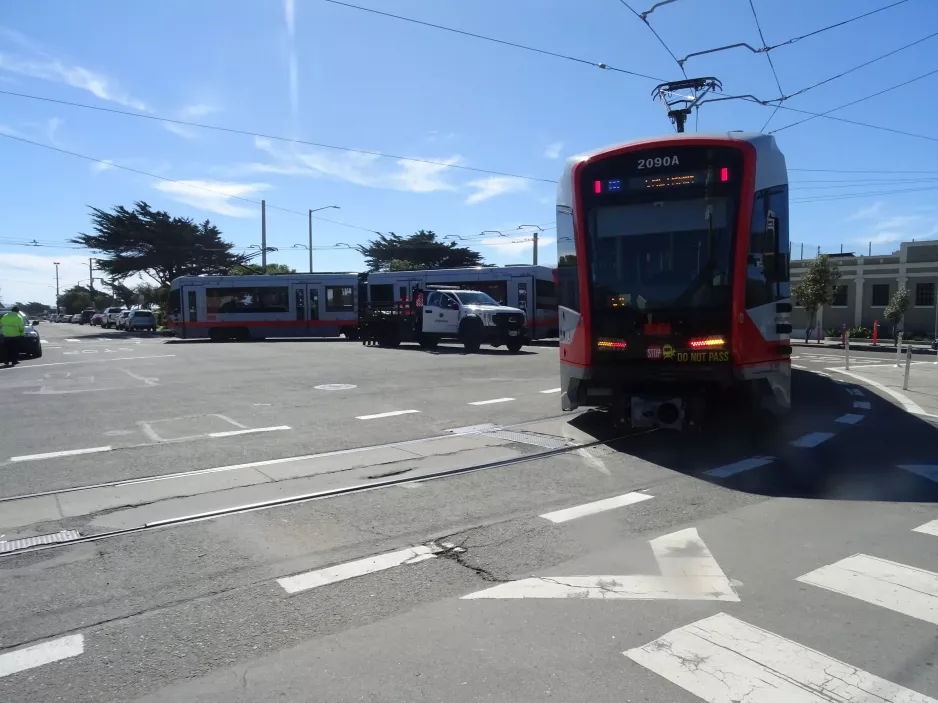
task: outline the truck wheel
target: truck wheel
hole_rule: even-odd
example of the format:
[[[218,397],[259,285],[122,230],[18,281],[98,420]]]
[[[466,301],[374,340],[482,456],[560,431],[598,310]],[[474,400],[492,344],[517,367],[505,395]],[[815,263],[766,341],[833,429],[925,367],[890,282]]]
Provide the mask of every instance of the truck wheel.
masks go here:
[[[421,348],[428,349],[433,349],[437,348],[439,340],[437,338],[427,334],[422,334],[419,339],[419,344]]]
[[[463,343],[464,347],[467,352],[477,352],[481,347],[483,336],[483,328],[482,323],[478,318],[472,317],[464,319],[460,327],[459,334],[460,341]]]
[[[520,351],[523,345],[523,339],[519,338],[512,338],[508,340],[506,345],[509,352],[516,353]]]

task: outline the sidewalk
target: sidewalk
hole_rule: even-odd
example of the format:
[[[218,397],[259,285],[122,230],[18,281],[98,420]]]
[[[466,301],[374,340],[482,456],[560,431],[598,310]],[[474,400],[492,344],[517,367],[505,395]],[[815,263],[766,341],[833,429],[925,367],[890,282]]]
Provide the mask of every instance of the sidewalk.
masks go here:
[[[938,364],[931,360],[912,360],[910,367],[908,390],[902,390],[905,371],[905,358],[903,354],[900,366],[893,364],[884,364],[852,366],[848,372],[842,363],[825,369],[834,374],[833,378],[843,380],[851,379],[874,390],[912,414],[926,418],[938,419]],[[864,402],[858,397],[857,402]]]
[[[850,347],[851,351],[875,352],[896,354],[896,347],[890,338],[874,345],[870,342],[864,341],[850,341]],[[800,340],[791,340],[792,347],[824,349],[844,349],[843,345],[839,340],[835,341],[823,340],[820,344],[813,340],[806,343]],[[937,353],[932,349],[931,342],[913,342],[909,344],[903,341],[902,347],[911,346],[913,354],[921,354],[934,355]]]

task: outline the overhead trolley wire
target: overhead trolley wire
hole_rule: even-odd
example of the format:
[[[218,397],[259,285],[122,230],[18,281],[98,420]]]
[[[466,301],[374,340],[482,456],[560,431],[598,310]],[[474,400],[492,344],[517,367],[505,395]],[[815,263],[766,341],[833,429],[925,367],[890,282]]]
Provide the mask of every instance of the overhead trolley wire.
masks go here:
[[[626,74],[663,83],[663,79],[632,71],[611,66],[601,62],[597,62],[508,41],[411,18],[335,0],[324,0],[332,4],[425,26],[478,39],[571,61],[603,69]]]
[[[774,45],[755,48],[744,42],[740,42],[728,45],[691,53],[676,61],[683,66],[688,59],[699,56],[718,52],[734,48],[746,48],[755,53],[769,52],[780,47],[793,44],[801,40],[853,22],[908,2],[908,0],[899,0],[891,4],[842,21],[787,40]]]
[[[773,130],[772,133],[778,132],[814,119],[818,117],[826,117],[831,113],[839,110],[879,96],[936,74],[938,69],[935,69],[917,77],[852,101],[818,114],[814,114],[809,117]],[[788,109],[792,109],[785,106],[779,106]]]
[[[785,94],[781,86],[771,55],[766,50],[764,53],[767,59],[780,94],[780,100],[785,100]],[[749,0],[749,5],[751,9],[764,50],[768,48],[754,5],[753,0]],[[777,106],[759,131],[764,131],[767,126],[778,112]]]

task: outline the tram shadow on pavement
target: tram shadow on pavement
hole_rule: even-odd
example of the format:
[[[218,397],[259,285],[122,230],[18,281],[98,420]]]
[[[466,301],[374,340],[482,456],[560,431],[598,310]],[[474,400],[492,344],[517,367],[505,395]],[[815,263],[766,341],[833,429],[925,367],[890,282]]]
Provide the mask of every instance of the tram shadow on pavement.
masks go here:
[[[809,372],[792,371],[793,413],[785,421],[758,428],[747,422],[718,422],[706,431],[649,431],[616,429],[607,413],[591,412],[575,417],[570,425],[604,442],[616,451],[727,489],[766,496],[838,500],[907,502],[938,502],[938,458],[934,455],[938,442],[938,426],[899,408],[887,400],[865,390],[863,399],[872,405],[855,425],[836,421],[841,417],[862,413],[852,407],[857,398],[846,391],[849,386]],[[801,446],[810,435],[813,440],[825,438],[814,446]],[[743,468],[733,474],[734,467],[756,464],[755,468]]]

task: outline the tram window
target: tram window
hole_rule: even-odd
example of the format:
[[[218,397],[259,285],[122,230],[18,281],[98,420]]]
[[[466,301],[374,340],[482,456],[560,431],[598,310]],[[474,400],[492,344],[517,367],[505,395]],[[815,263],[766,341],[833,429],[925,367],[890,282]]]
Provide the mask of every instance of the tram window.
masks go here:
[[[371,303],[389,303],[393,302],[393,284],[372,284],[370,288]]]
[[[196,291],[188,291],[188,319],[190,322],[194,322],[198,320],[197,311],[197,296]]]
[[[750,243],[747,259],[746,308],[753,308],[772,303],[786,296],[788,285],[787,199],[785,186],[758,191],[754,199],[750,232]]]
[[[319,302],[318,289],[310,287],[308,293],[309,291],[310,320],[319,320]]]
[[[535,284],[536,298],[536,304],[538,308],[556,307],[558,303],[557,298],[556,287],[553,281],[536,280]]]
[[[305,307],[304,290],[301,288],[297,288],[295,292],[296,304],[296,319],[299,321],[305,321]]]
[[[353,289],[351,286],[326,286],[326,312],[350,312],[354,310]]]
[[[527,312],[528,308],[528,298],[527,283],[518,283],[518,307],[523,311]]]
[[[173,315],[177,315],[181,313],[182,303],[181,304],[182,296],[182,289],[178,289],[171,292],[170,299],[170,303],[171,307],[170,312]]]
[[[206,310],[208,314],[220,314],[281,313],[289,312],[289,288],[285,286],[281,287],[264,287],[210,288],[206,289]]]

